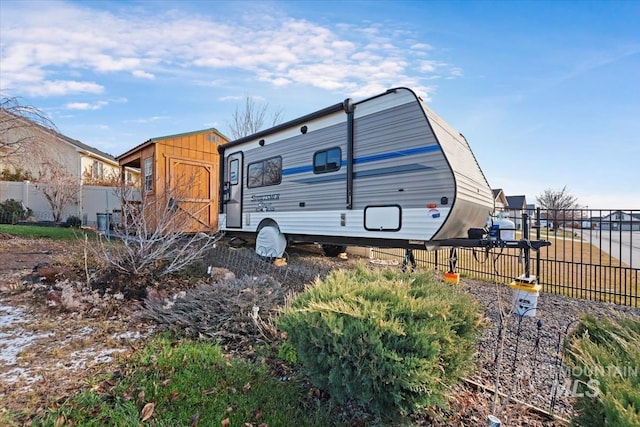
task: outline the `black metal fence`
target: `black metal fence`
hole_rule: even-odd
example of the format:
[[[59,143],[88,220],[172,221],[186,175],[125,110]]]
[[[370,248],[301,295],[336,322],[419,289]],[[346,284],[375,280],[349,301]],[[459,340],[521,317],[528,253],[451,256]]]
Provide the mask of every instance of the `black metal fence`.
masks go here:
[[[538,210],[523,216],[521,212],[508,211],[508,219],[515,230],[515,240],[522,239],[524,229],[528,225],[530,240],[548,240],[552,245],[531,253],[531,273],[535,275],[543,291],[579,298],[608,302],[635,307],[640,307],[640,210],[598,210],[594,209]],[[471,248],[458,248],[457,253],[457,271],[465,276],[492,281],[510,281],[524,274],[523,250],[502,248],[483,249]],[[450,248],[430,251],[412,251],[418,265],[444,271],[449,271]],[[403,261],[405,254],[404,250],[372,249],[376,258]]]

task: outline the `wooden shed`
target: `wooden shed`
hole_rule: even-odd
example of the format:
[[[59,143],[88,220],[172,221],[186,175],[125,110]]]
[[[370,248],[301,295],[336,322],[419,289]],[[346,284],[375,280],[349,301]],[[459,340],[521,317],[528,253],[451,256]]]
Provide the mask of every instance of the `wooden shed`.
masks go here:
[[[185,215],[184,227],[182,231],[195,232],[209,232],[216,231],[218,227],[219,165],[219,155],[217,147],[229,141],[215,128],[201,130],[173,135],[152,138],[117,157],[121,170],[128,167],[140,169],[141,177],[140,188],[143,201],[148,198],[164,209],[176,209]]]

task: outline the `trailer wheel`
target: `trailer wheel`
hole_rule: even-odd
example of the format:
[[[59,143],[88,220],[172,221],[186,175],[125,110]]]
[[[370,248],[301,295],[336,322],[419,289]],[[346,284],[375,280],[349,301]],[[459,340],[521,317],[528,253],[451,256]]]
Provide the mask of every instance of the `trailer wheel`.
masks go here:
[[[267,225],[262,227],[258,233],[256,240],[256,252],[260,257],[273,259],[282,257],[287,244],[285,236],[282,234],[277,226]]]
[[[344,253],[346,250],[346,246],[332,245],[322,245],[322,248],[326,256],[331,257],[335,257],[339,255],[340,253]]]

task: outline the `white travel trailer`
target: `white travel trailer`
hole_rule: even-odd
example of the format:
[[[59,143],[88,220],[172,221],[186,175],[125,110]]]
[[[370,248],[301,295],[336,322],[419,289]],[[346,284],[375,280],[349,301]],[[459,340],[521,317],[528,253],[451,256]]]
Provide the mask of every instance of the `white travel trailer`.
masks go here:
[[[465,138],[432,112],[414,92],[407,88],[396,88],[354,104],[351,99],[305,116],[220,146],[222,188],[219,226],[229,236],[255,238],[257,254],[267,257],[281,258],[288,243],[305,242],[322,244],[328,256],[344,251],[344,246],[363,246],[420,249],[435,247],[449,239],[467,238],[469,228],[483,228],[494,207],[492,192]]]

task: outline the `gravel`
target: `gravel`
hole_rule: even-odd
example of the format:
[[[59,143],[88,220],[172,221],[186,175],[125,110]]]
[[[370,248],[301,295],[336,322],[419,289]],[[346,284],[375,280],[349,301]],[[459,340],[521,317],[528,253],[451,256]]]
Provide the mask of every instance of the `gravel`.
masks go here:
[[[505,284],[493,284],[480,281],[463,279],[460,286],[463,291],[471,294],[482,304],[488,323],[478,345],[478,358],[472,380],[494,389],[497,381],[499,391],[519,400],[543,409],[566,419],[576,415],[571,403],[575,383],[570,369],[562,364],[562,344],[568,333],[576,326],[581,314],[586,313],[603,318],[623,315],[640,316],[640,310],[608,303],[573,298],[543,292],[539,293],[535,317],[521,316],[513,312],[513,291]],[[500,339],[501,325],[504,332],[504,343],[500,352]]]

